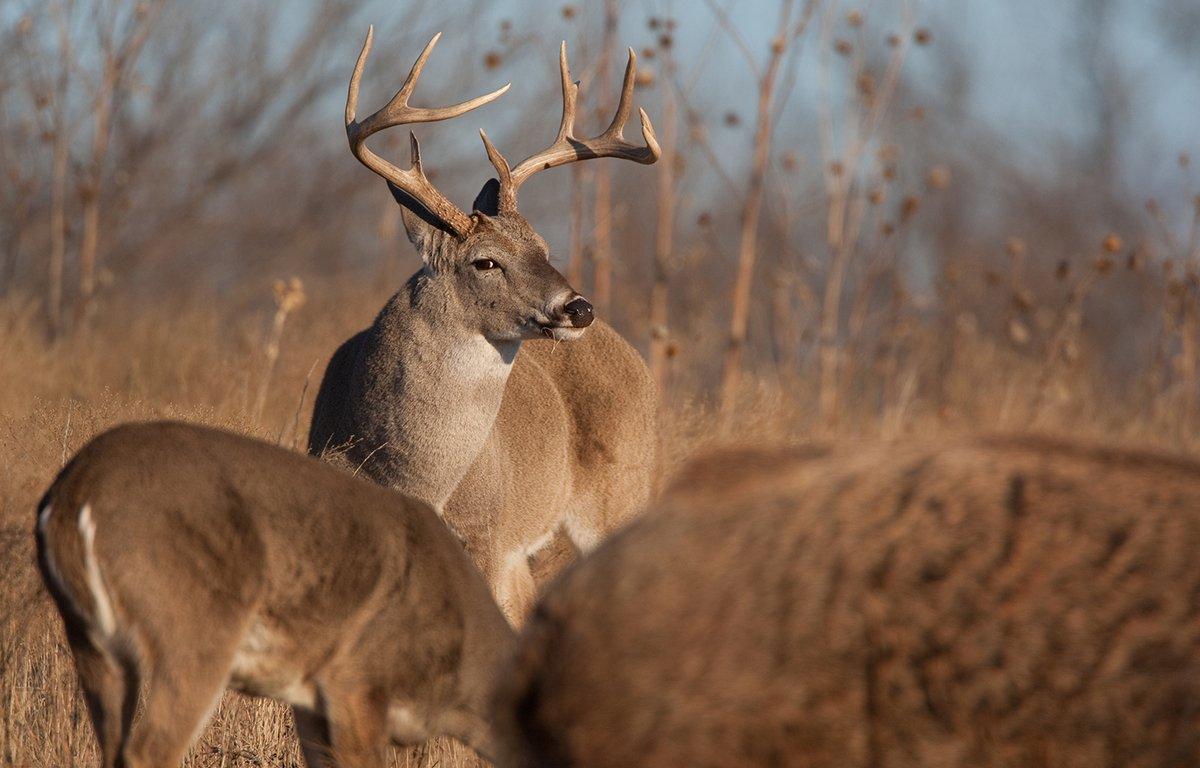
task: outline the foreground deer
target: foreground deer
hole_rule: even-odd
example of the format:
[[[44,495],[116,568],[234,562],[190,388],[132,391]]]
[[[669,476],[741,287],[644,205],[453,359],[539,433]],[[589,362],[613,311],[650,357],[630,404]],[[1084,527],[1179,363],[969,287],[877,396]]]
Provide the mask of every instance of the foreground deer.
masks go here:
[[[383,766],[388,740],[412,744],[440,734],[456,736],[483,755],[494,753],[486,708],[495,662],[510,653],[512,632],[465,552],[428,505],[350,476],[314,459],[226,432],[176,422],[121,426],[94,439],[64,468],[40,504],[37,526],[38,555],[43,578],[61,613],[106,768],[177,766],[226,687],[291,703],[307,764],[317,768],[330,753],[344,766]],[[141,686],[145,686],[143,715],[132,719]]]
[[[504,684],[497,730],[510,743],[501,766],[646,766],[967,767],[984,766],[1200,766],[1200,464],[1171,457],[1032,439],[965,439],[942,446],[888,446],[823,455],[820,450],[726,451],[691,466],[662,502],[560,577],[534,611],[519,642],[517,664]]]
[[[585,551],[634,514],[648,498],[656,452],[655,403],[652,383],[641,357],[605,323],[594,319],[592,308],[549,263],[549,247],[517,210],[517,189],[538,171],[589,158],[613,157],[653,164],[660,152],[645,111],[640,112],[644,147],[624,141],[621,130],[629,115],[636,67],[632,49],[616,114],[607,130],[592,139],[574,137],[577,85],[570,80],[564,44],[560,52],[563,113],[557,137],[549,147],[512,167],[481,131],[487,153],[499,176],[485,184],[468,216],[433,187],[423,172],[417,141],[411,137],[412,168],[404,171],[375,155],[364,143],[373,134],[391,126],[453,118],[499,97],[508,87],[454,106],[432,109],[412,107],[408,102],[437,37],[425,47],[399,92],[384,108],[360,122],[355,117],[359,83],[372,42],[370,31],[351,78],[346,111],[347,134],[355,157],[386,180],[401,209],[405,228],[425,263],[379,314],[373,325],[345,342],[331,358],[315,404],[308,451],[329,454],[380,483],[429,501],[461,537],[511,619],[521,617],[534,591],[527,558],[563,527],[576,546]],[[544,336],[555,341],[523,345]]]

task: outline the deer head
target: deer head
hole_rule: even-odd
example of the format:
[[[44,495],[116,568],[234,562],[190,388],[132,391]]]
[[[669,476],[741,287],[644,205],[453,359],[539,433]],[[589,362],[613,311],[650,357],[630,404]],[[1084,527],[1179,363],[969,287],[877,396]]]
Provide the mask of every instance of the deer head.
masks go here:
[[[550,247],[517,210],[517,190],[536,172],[585,159],[615,157],[651,165],[661,154],[649,117],[639,109],[645,146],[632,145],[622,137],[622,129],[630,114],[637,59],[631,48],[617,111],[609,127],[596,137],[580,139],[573,135],[578,85],[570,79],[565,41],[560,49],[563,112],[557,136],[549,146],[512,167],[481,129],[481,138],[498,176],[484,184],[469,216],[434,187],[424,173],[417,138],[410,131],[411,169],[403,170],[373,153],[364,142],[379,130],[407,123],[428,122],[451,119],[495,100],[509,89],[509,85],[468,101],[441,108],[414,108],[407,103],[440,33],[434,36],[419,56],[399,91],[383,108],[361,121],[355,119],[359,83],[374,36],[371,28],[360,53],[349,86],[346,113],[346,130],[353,155],[385,181],[401,208],[405,229],[424,261],[424,278],[443,287],[448,310],[456,310],[461,321],[491,341],[504,342],[545,336],[556,339],[578,338],[593,321],[593,308],[549,262]]]

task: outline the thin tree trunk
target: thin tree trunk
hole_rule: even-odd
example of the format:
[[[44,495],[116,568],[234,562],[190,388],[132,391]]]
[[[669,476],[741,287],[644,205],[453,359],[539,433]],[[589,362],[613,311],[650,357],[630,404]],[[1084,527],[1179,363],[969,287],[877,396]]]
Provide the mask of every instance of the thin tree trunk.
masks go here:
[[[611,199],[611,179],[609,164],[599,162],[594,170],[595,177],[594,210],[595,239],[593,255],[594,263],[594,283],[593,302],[599,315],[608,316],[611,309],[612,294]],[[619,21],[619,9],[617,0],[604,0],[604,31],[601,54],[597,75],[599,83],[597,109],[601,112],[611,108],[612,89],[609,75],[611,51],[615,48]]]
[[[117,7],[110,6],[107,27],[102,23],[99,29],[99,45],[102,56],[102,72],[93,103],[93,131],[89,174],[82,197],[82,223],[79,258],[79,288],[75,316],[77,324],[87,324],[93,309],[96,270],[101,236],[103,175],[110,144],[112,115],[125,77],[134,65],[163,5],[163,0],[157,0],[134,11],[138,22],[122,43],[117,46],[115,30]]]
[[[94,107],[91,168],[82,197],[82,225],[79,256],[79,291],[76,308],[76,323],[85,325],[90,318],[95,287],[95,272],[100,233],[102,173],[104,161],[107,154],[113,94],[116,83],[110,52],[106,52],[105,71]]]
[[[567,275],[568,281],[575,290],[583,290],[583,240],[585,192],[584,187],[584,164],[576,163],[571,165],[571,178],[569,236]]]
[[[663,88],[661,144],[663,151],[659,164],[657,214],[653,282],[650,300],[650,369],[660,396],[665,395],[668,385],[668,346],[670,342],[669,319],[669,291],[670,259],[672,254],[675,217],[676,143],[676,105],[674,95],[669,88]],[[664,81],[675,76],[669,50],[664,51]]]
[[[727,415],[731,412],[739,390],[743,350],[747,334],[754,265],[756,257],[757,232],[770,149],[773,121],[772,109],[775,83],[786,48],[786,36],[792,3],[786,0],[781,11],[781,22],[777,36],[773,39],[767,67],[759,81],[756,123],[753,144],[753,154],[748,186],[740,218],[740,233],[737,274],[732,294],[732,306],[728,342],[723,365],[721,400],[721,411]]]
[[[60,68],[54,98],[52,124],[53,140],[52,151],[51,198],[49,222],[48,284],[47,289],[47,318],[51,335],[57,335],[62,327],[63,284],[66,244],[66,189],[69,166],[69,139],[66,121],[66,103],[70,82],[71,56],[71,43],[67,25],[67,10],[58,2],[52,5],[57,21],[60,50]]]

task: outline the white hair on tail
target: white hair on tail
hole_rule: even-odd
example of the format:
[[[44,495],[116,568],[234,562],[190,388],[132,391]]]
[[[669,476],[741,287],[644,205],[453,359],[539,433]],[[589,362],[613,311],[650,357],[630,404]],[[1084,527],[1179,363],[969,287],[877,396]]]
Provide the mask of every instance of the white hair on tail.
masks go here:
[[[111,636],[116,628],[115,616],[110,598],[103,581],[95,555],[94,545],[96,529],[89,504],[85,503],[79,511],[78,526],[82,538],[86,579],[88,588],[92,595],[95,605],[95,619],[103,636]]]
[[[43,548],[43,558],[49,572],[48,576],[55,584],[59,591],[65,593],[65,585],[53,558],[51,549],[48,545],[49,539],[49,523],[53,508],[51,503],[49,501],[39,510],[37,524],[38,532]]]

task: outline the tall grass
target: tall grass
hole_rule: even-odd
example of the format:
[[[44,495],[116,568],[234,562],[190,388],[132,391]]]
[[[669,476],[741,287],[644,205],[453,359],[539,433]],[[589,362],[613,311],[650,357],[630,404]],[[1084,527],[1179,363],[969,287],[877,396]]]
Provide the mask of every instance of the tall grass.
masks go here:
[[[35,573],[32,531],[36,501],[65,460],[93,435],[123,420],[177,418],[213,424],[293,447],[304,444],[311,400],[326,358],[338,342],[367,322],[387,290],[371,282],[310,282],[307,303],[281,325],[268,286],[225,301],[196,301],[194,305],[144,308],[120,318],[105,314],[93,329],[47,343],[31,304],[16,297],[0,307],[0,467],[0,686],[0,763],[19,766],[93,765],[98,759],[58,621]],[[1193,451],[1197,440],[1180,425],[1179,384],[1145,385],[1119,396],[1097,367],[1083,363],[1100,351],[1084,348],[1064,355],[1062,349],[1083,344],[1070,317],[1076,293],[1051,312],[1044,349],[989,336],[963,314],[947,330],[936,323],[899,324],[880,338],[904,341],[904,354],[858,352],[844,365],[838,402],[845,404],[832,422],[818,414],[819,375],[802,365],[796,372],[761,371],[743,381],[725,432],[714,432],[715,415],[699,378],[681,370],[662,407],[663,473],[712,442],[746,442],[871,436],[889,439],[906,435],[1037,428]],[[229,694],[189,757],[188,766],[292,766],[300,761],[286,707]],[[715,324],[708,335],[700,328],[685,342],[696,348],[720,343],[722,328]],[[459,759],[441,751],[437,755],[402,753],[397,760],[454,763]],[[566,557],[559,551],[542,572],[551,573]]]

